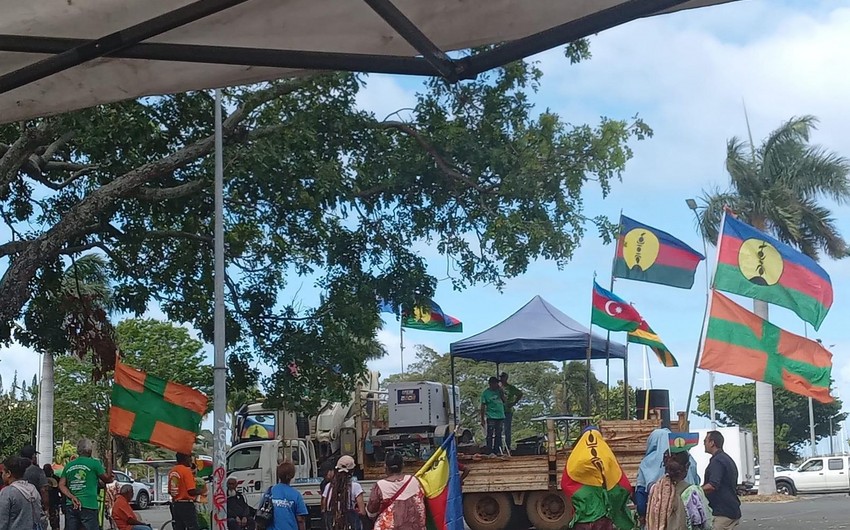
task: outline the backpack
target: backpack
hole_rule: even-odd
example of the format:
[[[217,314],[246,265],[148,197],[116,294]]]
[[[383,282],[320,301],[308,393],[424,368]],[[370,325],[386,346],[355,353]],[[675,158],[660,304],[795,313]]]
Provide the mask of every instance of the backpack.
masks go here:
[[[30,496],[30,492],[26,490],[23,486],[16,481],[9,485],[19,491],[30,506],[32,513],[33,525],[32,530],[45,530],[42,519],[37,512],[36,509],[40,500],[38,496],[33,500]]]

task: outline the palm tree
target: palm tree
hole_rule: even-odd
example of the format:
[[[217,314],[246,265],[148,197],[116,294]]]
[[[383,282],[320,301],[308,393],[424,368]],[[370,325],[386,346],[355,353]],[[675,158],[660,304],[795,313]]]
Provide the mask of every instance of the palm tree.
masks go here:
[[[68,352],[70,348],[66,328],[70,318],[74,318],[77,313],[90,311],[94,308],[107,311],[113,307],[106,263],[100,255],[90,254],[77,259],[54,281],[45,282],[29,304],[24,315],[25,328],[16,332],[16,338],[26,345],[34,347],[42,353],[42,381],[39,398],[39,432],[38,449],[46,463],[53,458],[54,392],[55,355]]]
[[[728,206],[743,220],[758,229],[772,234],[780,240],[798,248],[813,259],[818,259],[821,252],[832,258],[847,256],[847,244],[838,231],[831,211],[820,203],[826,198],[844,204],[850,200],[849,163],[846,159],[819,146],[809,144],[810,132],[816,128],[817,120],[814,116],[793,117],[775,130],[758,146],[754,145],[751,136],[748,142],[734,137],[727,142],[726,168],[732,184],[727,191],[716,190],[703,195],[704,206],[700,213],[700,229],[706,237],[716,243],[723,207]],[[756,381],[756,408],[759,460],[762,472],[759,494],[775,493],[774,471],[774,429],[772,387],[768,384]],[[754,301],[755,313],[767,319],[767,302]]]

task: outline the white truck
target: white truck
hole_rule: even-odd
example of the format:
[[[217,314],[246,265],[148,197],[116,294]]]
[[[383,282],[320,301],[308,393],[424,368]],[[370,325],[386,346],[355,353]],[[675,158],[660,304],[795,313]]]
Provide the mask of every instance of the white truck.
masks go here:
[[[736,464],[738,471],[738,488],[741,493],[747,492],[755,482],[755,461],[753,437],[752,432],[736,426],[730,427],[720,427],[716,428],[724,437],[724,450]],[[700,444],[690,449],[690,453],[694,458],[697,464],[697,472],[701,481],[705,478],[705,470],[712,456],[705,452],[702,442],[705,438],[706,433],[713,429],[700,429],[693,431],[698,433]]]
[[[778,493],[789,495],[796,495],[800,493],[823,493],[846,492],[850,491],[850,457],[845,455],[815,457],[808,459],[798,469],[781,471],[775,474],[776,487]]]

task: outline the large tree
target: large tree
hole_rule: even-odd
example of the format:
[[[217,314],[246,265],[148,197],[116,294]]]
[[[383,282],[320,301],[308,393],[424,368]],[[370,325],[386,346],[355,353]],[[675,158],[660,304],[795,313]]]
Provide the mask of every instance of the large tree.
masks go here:
[[[775,130],[758,146],[738,138],[731,138],[727,144],[726,168],[730,178],[730,187],[727,191],[717,190],[704,195],[705,206],[701,211],[701,227],[704,234],[716,242],[723,207],[728,206],[746,222],[759,229],[769,232],[815,259],[822,252],[835,259],[847,255],[847,245],[839,232],[831,211],[822,204],[824,199],[845,203],[850,199],[849,164],[846,159],[819,146],[810,144],[810,134],[818,122],[813,116],[791,118]],[[759,494],[775,493],[773,476],[774,452],[774,406],[772,385],[756,381],[755,405],[759,438],[759,455],[762,473]],[[768,318],[766,302],[754,301],[755,312],[764,318]]]
[[[384,117],[359,110],[355,100],[367,78],[348,74],[329,74],[226,90],[224,123],[227,337],[234,354],[258,356],[276,372],[296,362],[299,376],[273,376],[264,381],[271,402],[291,398],[289,408],[315,409],[322,398],[343,399],[369,357],[384,354],[376,340],[378,297],[411,304],[415,293],[429,296],[437,285],[420,251],[429,248],[445,256],[448,274],[456,288],[482,282],[499,285],[540,257],[565,265],[588,228],[610,238],[609,220],[582,209],[588,182],[606,196],[633,154],[628,143],[651,133],[641,119],[602,119],[595,125],[572,125],[550,110],[536,111],[526,94],[538,88],[542,73],[530,63],[518,62],[453,86],[434,79],[424,83],[412,107]],[[116,301],[121,309],[141,313],[155,301],[172,321],[191,322],[208,339],[212,338],[213,98],[207,91],[125,102],[0,128],[0,217],[15,236],[0,249],[10,262],[0,281],[0,324],[13,322],[41,284],[57,274],[64,257],[93,251],[108,257]],[[568,49],[574,61],[586,56],[585,42]],[[303,284],[312,284],[319,293],[304,295]]]
[[[807,398],[780,388],[773,391],[774,403],[776,412],[774,433],[775,453],[779,462],[787,464],[795,461],[802,457],[801,448],[811,440]],[[737,425],[750,429],[756,428],[756,418],[753,406],[756,391],[754,382],[738,385],[729,383],[716,386],[715,391],[716,408],[719,414],[718,423],[723,426]],[[829,418],[834,416],[833,427],[837,430],[839,424],[846,419],[848,413],[841,413],[842,404],[841,400],[836,400],[831,403],[825,404],[817,402],[813,404],[816,440],[820,440],[831,435]],[[698,395],[698,414],[705,417],[710,417],[709,406],[709,392]]]

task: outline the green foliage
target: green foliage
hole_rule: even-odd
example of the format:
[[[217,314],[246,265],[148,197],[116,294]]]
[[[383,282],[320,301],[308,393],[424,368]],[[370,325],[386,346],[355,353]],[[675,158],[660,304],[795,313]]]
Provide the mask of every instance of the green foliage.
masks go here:
[[[153,320],[130,319],[120,322],[116,328],[117,340],[125,357],[124,362],[158,377],[195,387],[210,394],[212,386],[212,368],[205,362],[201,342],[191,338],[186,329],[168,322]],[[81,437],[87,437],[96,441],[102,451],[108,446],[108,418],[112,383],[111,378],[93,382],[91,375],[93,367],[90,361],[67,356],[56,358],[55,381],[55,430],[57,438],[75,440]],[[144,449],[140,444],[123,441],[118,445],[116,455],[125,459],[131,456],[141,456]]]
[[[810,439],[808,404],[807,398],[780,388],[774,388],[773,393],[774,402],[775,448],[777,462],[791,463],[801,457],[800,450]],[[715,386],[715,399],[719,425],[738,425],[756,432],[755,396],[755,383],[750,383],[739,385],[729,383]],[[847,413],[841,413],[842,401],[836,400],[825,405],[814,400],[813,405],[815,424],[815,433],[817,441],[829,435],[829,417],[838,414],[833,421],[836,429],[838,424],[846,419]],[[698,395],[698,405],[697,414],[704,417],[710,417],[709,406],[709,393]]]
[[[17,380],[17,372],[10,387],[5,393],[0,391],[0,462],[8,456],[16,455],[23,445],[34,443],[36,428],[36,400],[32,393],[26,389],[26,384],[18,385]]]
[[[820,204],[825,197],[840,204],[850,201],[850,161],[809,142],[810,133],[816,128],[817,120],[813,115],[792,118],[771,133],[759,146],[732,137],[727,144],[726,167],[730,177],[731,186],[727,191],[717,190],[704,194],[703,200],[705,205],[700,215],[702,230],[712,241],[716,241],[720,220],[724,206],[728,206],[746,222],[774,234],[777,238],[798,248],[805,254],[816,259],[821,251],[833,258],[846,257],[847,245],[840,233],[830,210]]]
[[[385,354],[377,340],[376,295],[405,305],[415,294],[432,295],[436,282],[418,248],[431,247],[446,257],[455,289],[482,282],[499,286],[541,257],[564,267],[589,228],[609,242],[613,233],[610,221],[582,208],[589,182],[605,197],[633,155],[629,143],[652,134],[640,119],[601,119],[597,124],[573,124],[549,110],[536,113],[527,93],[538,88],[542,73],[529,62],[518,62],[452,86],[438,80],[425,81],[413,107],[383,118],[357,109],[357,93],[369,78],[347,74],[327,74],[225,91],[225,164],[227,339],[232,353],[243,359],[242,369],[262,360],[275,374],[260,381],[271,405],[284,403],[291,410],[314,411],[323,399],[338,400],[348,395],[367,360]],[[208,91],[147,98],[94,108],[52,118],[36,131],[34,123],[0,126],[0,143],[10,145],[27,133],[31,149],[9,173],[0,175],[0,213],[18,239],[0,247],[0,257],[13,256],[0,284],[0,339],[3,322],[14,322],[33,294],[52,292],[64,267],[63,256],[95,251],[106,260],[116,309],[141,314],[156,301],[171,320],[192,323],[208,341],[213,337],[213,159],[213,99]],[[585,40],[565,50],[573,63],[590,56]],[[310,281],[321,292],[316,300],[301,298],[298,286]],[[39,336],[37,320],[30,320],[25,329]],[[287,375],[290,363],[298,364],[298,377]]]

